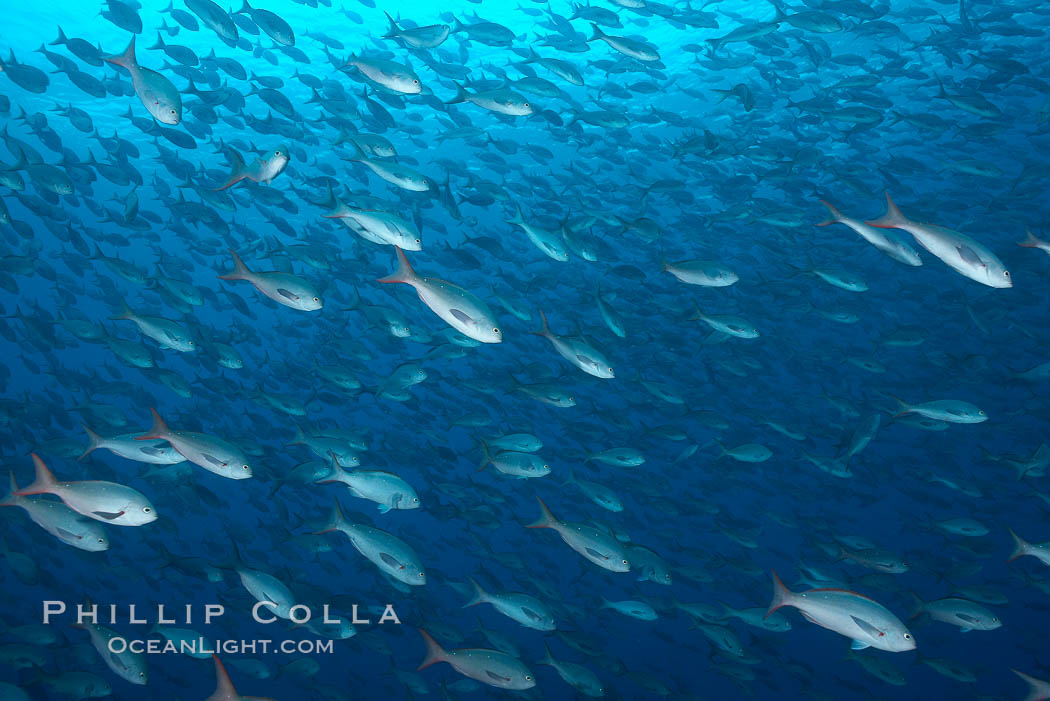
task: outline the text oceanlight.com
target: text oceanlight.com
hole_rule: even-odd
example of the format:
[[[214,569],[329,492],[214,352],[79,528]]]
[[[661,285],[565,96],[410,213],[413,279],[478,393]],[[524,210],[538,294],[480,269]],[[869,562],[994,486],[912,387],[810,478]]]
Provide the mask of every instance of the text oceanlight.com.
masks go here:
[[[179,653],[202,657],[217,654],[232,655],[243,654],[247,655],[284,654],[331,654],[334,650],[334,640],[286,640],[276,641],[268,639],[246,640],[222,640],[214,641],[203,638],[174,641],[151,639],[146,640],[115,637],[108,640],[107,647],[112,654],[122,654],[128,651],[135,654],[166,654]]]

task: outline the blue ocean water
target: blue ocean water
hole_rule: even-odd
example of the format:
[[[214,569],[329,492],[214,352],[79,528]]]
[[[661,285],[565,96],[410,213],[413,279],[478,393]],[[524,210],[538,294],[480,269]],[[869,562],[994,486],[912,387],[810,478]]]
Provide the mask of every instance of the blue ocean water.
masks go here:
[[[62,2],[7,7],[0,35],[0,184],[4,462],[19,486],[3,502],[0,699],[207,699],[494,698],[1024,698],[1050,693],[1044,638],[1050,557],[1046,485],[1046,216],[1050,106],[1044,44],[1050,8],[1039,2],[811,0],[807,3],[598,1],[296,3],[276,0],[239,8],[203,1]],[[200,638],[229,644],[216,650],[236,690],[219,685],[212,652],[127,654],[121,644]],[[774,571],[797,596],[768,617]],[[77,606],[99,605],[97,624],[75,627]],[[137,66],[113,64],[134,35]],[[421,628],[447,651],[430,657]],[[109,441],[93,450],[85,427]]]

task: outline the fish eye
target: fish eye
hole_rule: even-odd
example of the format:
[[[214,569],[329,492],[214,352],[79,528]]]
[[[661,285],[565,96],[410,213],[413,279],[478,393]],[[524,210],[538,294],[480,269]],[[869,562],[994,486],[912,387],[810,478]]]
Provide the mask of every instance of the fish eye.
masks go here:
[[[495,327],[491,330],[493,330],[493,333],[500,333],[500,331],[498,327]]]
[[[418,79],[414,79],[413,82],[414,84],[418,85],[420,81]]]
[[[911,640],[912,636],[908,633],[905,633],[903,637],[904,637],[905,640]]]
[[[531,681],[532,679],[531,675],[525,675],[524,679],[527,681]]]
[[[419,572],[418,575],[420,577],[424,577],[425,575],[425,573],[423,572]]]
[[[150,514],[152,511],[151,507],[147,506],[146,506],[142,508],[143,513]]]
[[[1004,271],[1003,273],[1005,277],[1010,277],[1010,275],[1009,271]]]
[[[98,542],[99,544],[103,544],[105,543],[105,539],[101,538],[98,538]]]
[[[420,244],[421,244],[421,239],[417,238],[415,239],[415,243]]]
[[[315,302],[319,302],[320,301],[318,297],[314,296],[316,297],[313,297],[313,301]]]
[[[245,464],[243,466],[242,464],[242,469],[248,471],[246,470],[250,470],[250,469],[249,465]]]
[[[419,502],[419,498],[417,497],[413,499],[413,503],[417,503]]]
[[[623,559],[621,564],[628,565],[628,561],[627,559]]]

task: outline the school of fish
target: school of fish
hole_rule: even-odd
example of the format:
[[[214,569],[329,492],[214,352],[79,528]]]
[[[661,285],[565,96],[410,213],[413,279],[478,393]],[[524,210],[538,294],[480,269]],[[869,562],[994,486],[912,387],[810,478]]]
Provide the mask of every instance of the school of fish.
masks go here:
[[[1050,621],[1050,448],[1047,444],[1050,140],[1050,6],[1038,0],[713,0],[704,3],[643,0],[468,0],[443,4],[358,0],[239,0],[240,8],[205,0],[61,0],[49,6],[10,7],[0,63],[0,273],[5,484],[0,617],[0,699],[202,699],[503,698],[511,690],[530,698],[913,698],[1050,699],[1050,665],[1041,633]],[[112,604],[220,604],[237,613],[214,625],[190,621],[40,623],[43,600]],[[138,636],[173,642],[257,637],[334,639],[332,655],[149,654],[115,649],[114,640]],[[297,608],[340,612],[340,623],[296,620]],[[249,614],[263,604],[276,623],[262,628]],[[393,607],[398,625],[376,624]]]

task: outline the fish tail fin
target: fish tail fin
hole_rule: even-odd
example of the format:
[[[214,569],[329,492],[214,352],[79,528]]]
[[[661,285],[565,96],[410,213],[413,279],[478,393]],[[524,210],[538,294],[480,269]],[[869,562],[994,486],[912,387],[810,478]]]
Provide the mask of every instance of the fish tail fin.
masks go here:
[[[515,213],[512,218],[507,220],[507,223],[514,225],[523,225],[525,224],[520,206],[515,206]]]
[[[827,226],[836,223],[841,222],[844,217],[840,211],[832,204],[825,200],[821,199],[820,201],[828,210],[830,215],[829,219],[823,221],[817,224],[817,226]]]
[[[212,191],[219,191],[226,190],[247,177],[247,166],[242,156],[235,150],[231,148],[227,148],[227,153],[230,161],[231,171],[229,176],[224,184],[216,188]]]
[[[911,407],[904,401],[898,397],[894,395],[889,395],[899,406],[899,411],[892,418],[897,418],[911,412]]]
[[[526,528],[554,528],[560,523],[548,508],[541,498],[537,497],[541,512],[540,518],[536,521],[526,526]]]
[[[483,450],[483,457],[481,462],[476,471],[482,471],[487,465],[491,463],[493,458],[488,445],[484,440],[480,440],[480,443]]]
[[[378,279],[380,283],[392,284],[397,283],[413,284],[419,279],[401,248],[397,246],[394,246],[398,261],[398,268],[394,273],[388,276]]]
[[[334,451],[329,451],[329,457],[332,463],[332,471],[325,479],[316,481],[315,484],[325,484],[337,482],[344,482],[346,471],[340,463]]]
[[[541,327],[540,331],[530,332],[531,334],[550,338],[551,332],[545,314],[542,309],[539,311],[541,318]]]
[[[20,504],[21,498],[18,494],[19,488],[14,476],[13,471],[9,471],[10,485],[8,494],[0,501],[0,506],[16,506]]]
[[[466,91],[462,85],[456,81],[452,81],[456,89],[456,96],[444,102],[444,104],[457,104],[466,102],[468,95]]]
[[[58,30],[58,38],[54,41],[48,45],[60,45],[67,44],[68,40],[62,28],[59,25]]]
[[[15,162],[5,168],[10,171],[16,171],[25,170],[28,166],[28,164],[24,150],[15,146],[13,150],[15,152],[16,158]]]
[[[388,12],[384,11],[384,14],[388,20],[390,25],[388,32],[384,36],[384,38],[390,38],[400,32],[400,28],[397,23],[393,18]]]
[[[316,535],[340,530],[346,524],[346,520],[343,514],[338,500],[333,499],[333,508],[326,526],[321,530],[314,533]]]
[[[93,430],[87,425],[82,423],[81,425],[87,434],[90,442],[89,445],[83,453],[78,457],[78,461],[82,460],[95,450],[99,448],[104,440],[104,438]]]
[[[424,659],[416,670],[418,671],[437,663],[447,661],[448,656],[445,650],[423,629],[419,627],[419,631],[426,645],[426,654]]]
[[[590,42],[593,41],[598,40],[606,36],[606,35],[597,24],[592,22],[591,24],[592,34],[591,38],[586,41]]]
[[[109,316],[110,320],[132,320],[134,317],[134,313],[124,299],[121,299],[121,310],[118,315]]]
[[[885,214],[881,217],[877,219],[868,221],[865,223],[878,228],[900,228],[909,224],[909,220],[903,215],[888,193],[885,193],[887,202],[887,208]]]
[[[165,439],[170,435],[170,429],[158,413],[155,408],[151,407],[150,409],[153,421],[151,428],[145,434],[136,437],[136,440]]]
[[[555,661],[552,654],[546,641],[545,640],[543,644],[544,652],[544,657],[536,664],[547,665],[553,665]]]
[[[1026,227],[1026,237],[1024,241],[1018,242],[1017,246],[1028,248],[1036,248],[1045,243],[1045,242],[1038,238]]]
[[[239,698],[232,682],[223,664],[217,655],[213,653],[212,657],[215,663],[216,683],[216,690],[212,696],[216,698]]]
[[[237,253],[233,249],[229,249],[229,253],[232,255],[234,262],[234,270],[230,273],[218,276],[218,279],[227,280],[250,280],[251,272]]]
[[[133,34],[127,47],[122,53],[104,57],[104,60],[129,70],[137,67],[137,63],[135,53],[135,35]]]
[[[794,594],[786,587],[777,574],[775,570],[771,570],[773,585],[773,597],[764,618],[768,618],[773,612],[784,606],[792,605],[794,598]]]
[[[718,605],[722,608],[722,612],[721,619],[725,620],[730,618],[737,613],[736,609],[735,609],[726,603],[722,601],[717,601]]]
[[[691,321],[698,321],[703,319],[704,315],[702,311],[699,307],[695,300],[693,300],[693,304],[695,312],[689,319]]]
[[[1050,684],[1046,681],[1025,674],[1015,669],[1010,669],[1025,682],[1029,688],[1029,694],[1025,697],[1024,701],[1036,701],[1047,698],[1050,694]]]
[[[1013,542],[1013,550],[1007,561],[1010,562],[1028,553],[1029,543],[1016,534],[1012,529],[1008,529]]]
[[[472,599],[461,608],[466,608],[489,602],[489,598],[487,593],[478,583],[475,579],[469,577],[469,581],[472,585],[474,589],[474,594]]]
[[[242,0],[242,4],[241,9],[237,11],[237,14],[251,13],[252,8],[247,0]]]
[[[287,445],[298,445],[305,444],[307,437],[306,433],[301,425],[296,424],[296,434],[294,440]]]
[[[917,595],[913,592],[908,592],[911,607],[908,620],[910,620],[920,617],[925,611],[925,602]]]
[[[39,456],[34,453],[30,455],[33,461],[35,470],[35,477],[34,482],[24,488],[11,493],[20,496],[38,494],[51,493],[59,485],[57,480],[43,461]]]

